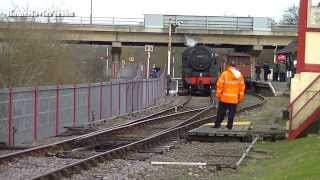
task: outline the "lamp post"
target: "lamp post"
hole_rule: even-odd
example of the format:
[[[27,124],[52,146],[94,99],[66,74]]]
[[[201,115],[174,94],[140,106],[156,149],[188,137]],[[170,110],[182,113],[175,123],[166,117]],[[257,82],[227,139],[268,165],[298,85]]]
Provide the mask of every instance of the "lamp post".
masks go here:
[[[167,69],[168,67],[167,71],[167,75],[170,76],[170,72],[171,68],[170,65],[171,67],[171,49],[172,33],[172,26],[171,19],[169,19],[169,34],[168,39],[169,37],[168,42],[168,56],[167,65],[168,65]]]
[[[274,59],[273,58],[273,63],[276,63],[277,59],[276,60],[278,47],[276,44],[275,47],[273,51]]]
[[[147,75],[146,73],[147,79],[149,79],[150,69],[149,65],[150,67],[150,60],[151,52],[153,52],[153,47],[154,49],[153,45],[145,45],[145,53],[146,51],[148,56],[147,57]]]
[[[175,52],[173,49],[172,54],[172,65],[173,63],[172,70],[172,78],[175,78],[175,65],[174,67],[175,62],[175,58],[174,54],[175,56]]]
[[[106,79],[108,79],[109,71],[109,48],[107,48],[106,55]]]
[[[92,4],[92,0],[90,0],[90,24],[92,24],[92,13],[93,9]]]
[[[171,72],[171,63],[172,47],[172,33],[175,32],[176,28],[180,25],[183,24],[183,21],[181,21],[173,23],[172,24],[171,19],[169,19],[169,29],[168,44],[168,58],[167,65],[168,63],[167,75],[170,76]]]

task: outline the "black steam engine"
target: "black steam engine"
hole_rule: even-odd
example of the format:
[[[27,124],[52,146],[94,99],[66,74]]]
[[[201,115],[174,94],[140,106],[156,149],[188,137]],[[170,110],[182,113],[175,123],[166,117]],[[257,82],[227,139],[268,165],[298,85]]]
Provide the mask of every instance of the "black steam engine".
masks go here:
[[[220,66],[215,55],[215,52],[210,48],[206,46],[202,45],[196,45],[198,46],[188,48],[183,52],[182,57],[182,64],[183,66],[182,71],[182,75],[183,87],[189,91],[189,93],[195,94],[210,93],[211,88],[213,88],[217,79],[220,68]]]

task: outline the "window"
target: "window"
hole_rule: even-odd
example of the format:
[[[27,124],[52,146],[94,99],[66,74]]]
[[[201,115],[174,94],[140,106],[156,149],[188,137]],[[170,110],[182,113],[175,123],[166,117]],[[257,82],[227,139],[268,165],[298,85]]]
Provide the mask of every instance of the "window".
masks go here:
[[[308,15],[308,27],[311,28],[320,28],[320,0],[309,0]]]

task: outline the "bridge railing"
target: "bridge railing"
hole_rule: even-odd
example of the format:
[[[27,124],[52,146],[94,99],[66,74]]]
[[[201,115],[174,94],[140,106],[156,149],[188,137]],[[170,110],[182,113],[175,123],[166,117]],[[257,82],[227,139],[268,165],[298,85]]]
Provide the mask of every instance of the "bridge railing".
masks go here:
[[[0,18],[0,22],[22,22],[43,23],[61,23],[65,24],[86,25],[91,25],[90,18],[91,17],[39,17],[8,17],[4,18]],[[144,26],[144,19],[142,18],[127,18],[107,17],[93,17],[92,20],[92,25],[101,25],[116,26],[120,25],[131,26]]]
[[[284,32],[296,32],[297,30],[296,25],[276,25],[271,23],[270,19],[266,18],[242,17],[213,16],[194,16],[172,15],[162,15],[163,19],[159,21],[151,19],[141,18],[128,18],[106,17],[93,17],[92,20],[92,24],[91,24],[90,17],[63,17],[65,18],[57,17],[0,17],[0,22],[21,22],[44,23],[58,23],[74,25],[96,25],[109,26],[140,27],[148,29],[153,28],[161,29],[165,30],[168,28],[169,24],[182,22],[184,23],[180,23],[178,29],[187,29],[194,30],[192,29],[203,30],[221,30],[244,31],[261,31]],[[152,23],[158,23],[156,27],[149,27],[146,21],[152,21]]]
[[[172,15],[168,15],[164,16],[164,26],[166,27],[171,23],[179,24],[179,29],[196,29],[215,30],[243,30],[252,31],[253,29],[253,18],[251,17],[235,17],[213,16],[192,16]]]
[[[297,32],[297,25],[271,25],[271,31],[274,32],[282,32],[286,31],[291,32]]]

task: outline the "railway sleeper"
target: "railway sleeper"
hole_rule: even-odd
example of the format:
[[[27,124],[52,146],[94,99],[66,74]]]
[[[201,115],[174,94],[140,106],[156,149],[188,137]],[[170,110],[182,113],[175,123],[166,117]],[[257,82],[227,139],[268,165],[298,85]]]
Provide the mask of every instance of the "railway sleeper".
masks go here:
[[[62,174],[59,173],[55,173],[51,175],[50,174],[49,178],[39,178],[44,180],[45,179],[52,180],[61,179],[62,175]]]
[[[87,171],[88,169],[89,171],[90,167],[94,165],[90,160],[89,162],[85,162],[81,164],[81,168]],[[89,165],[89,163],[90,163],[90,164]],[[91,165],[91,163],[92,163],[92,164]]]
[[[62,170],[61,173],[63,177],[70,177],[70,176],[72,173],[70,171],[66,170]]]
[[[143,161],[145,161],[150,158],[153,157],[151,156],[155,154],[153,153],[134,153],[130,155],[125,158],[127,160]]]
[[[121,141],[112,141],[101,144],[94,147],[94,150],[97,152],[104,152],[118,147],[129,144],[135,141],[123,141],[119,140]]]
[[[55,157],[61,158],[64,159],[72,158],[73,159],[82,159],[86,158],[86,154],[78,152],[66,151],[65,152],[61,152],[56,154]]]

